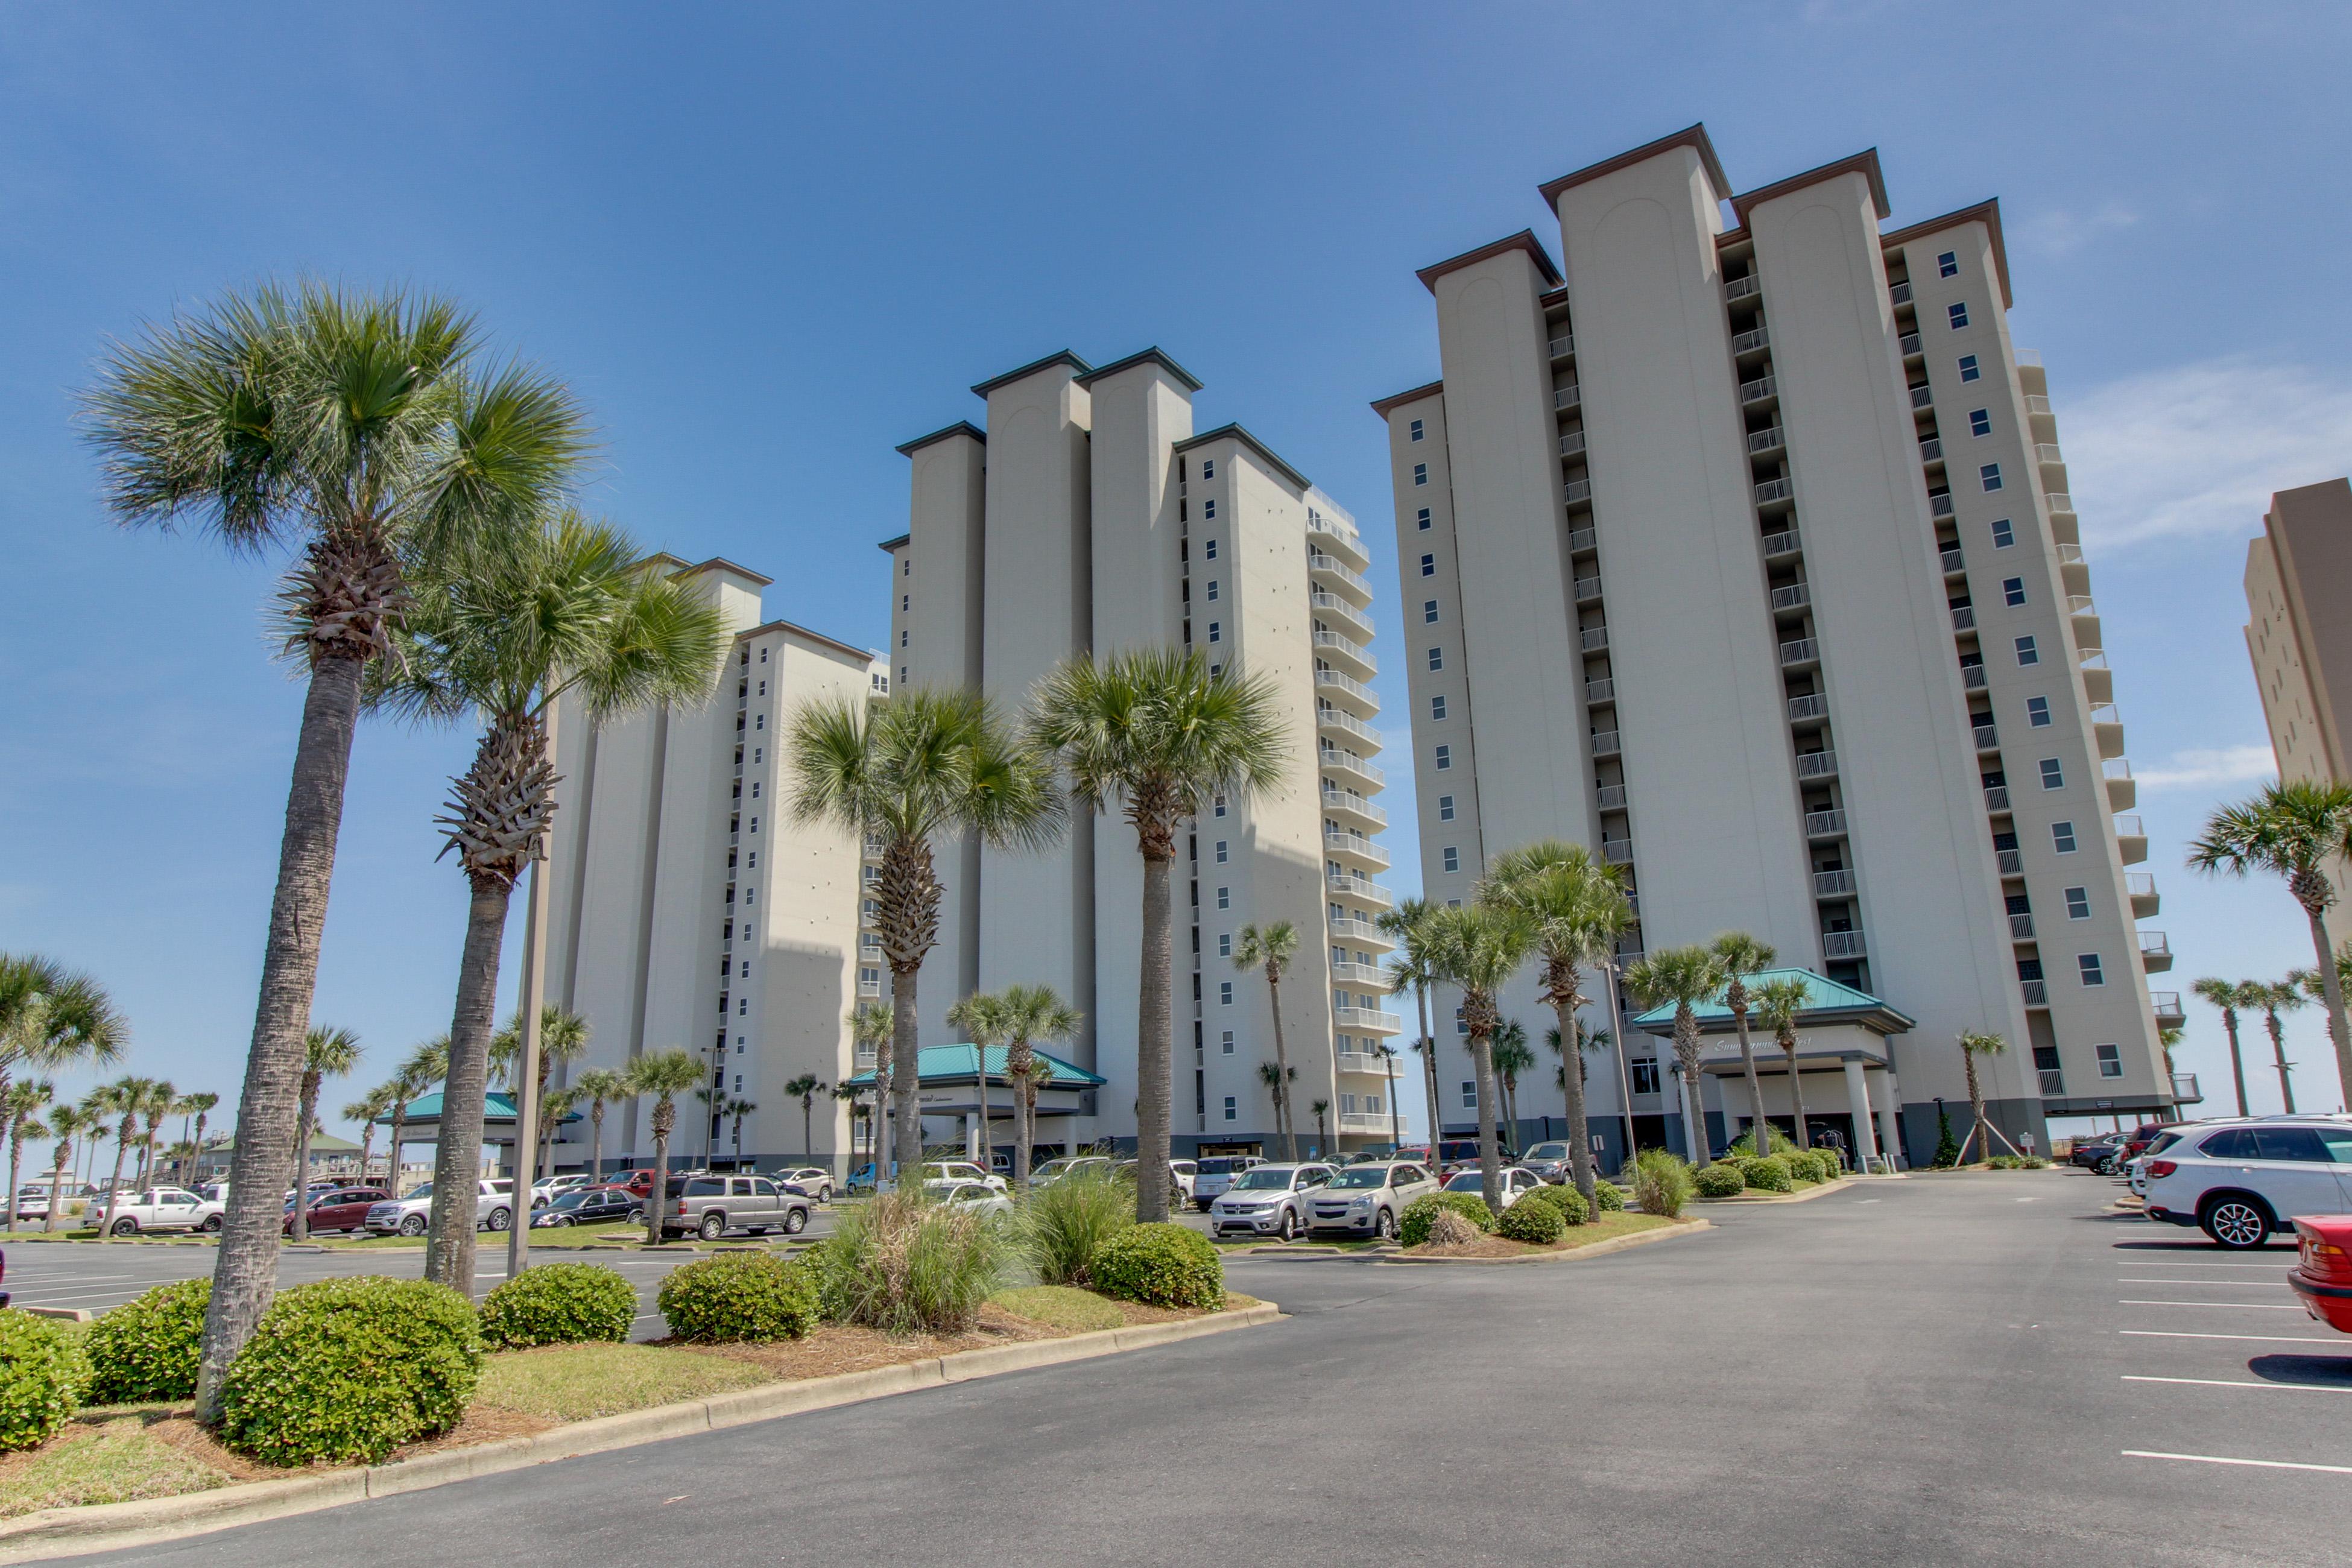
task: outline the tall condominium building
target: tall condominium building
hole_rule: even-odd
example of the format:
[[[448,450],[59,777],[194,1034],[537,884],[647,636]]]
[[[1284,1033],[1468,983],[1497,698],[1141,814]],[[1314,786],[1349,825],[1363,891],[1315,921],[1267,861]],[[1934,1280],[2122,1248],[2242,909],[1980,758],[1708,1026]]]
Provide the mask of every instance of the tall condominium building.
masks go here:
[[[710,595],[735,631],[713,700],[702,710],[663,709],[598,727],[558,702],[559,809],[551,839],[547,995],[589,1021],[592,1045],[565,1076],[593,1067],[620,1068],[645,1052],[681,1047],[708,1063],[715,1110],[683,1100],[670,1149],[674,1161],[838,1162],[849,1147],[847,1110],[831,1098],[819,1100],[805,1140],[802,1110],[782,1086],[805,1073],[836,1084],[856,1071],[845,1018],[858,998],[880,994],[878,947],[860,957],[860,901],[865,847],[848,835],[793,824],[779,739],[793,710],[809,700],[887,693],[887,673],[877,655],[787,622],[761,618],[760,592],[771,580],[721,560],[693,566],[660,557],[654,562]],[[649,1108],[627,1101],[607,1118],[602,1153],[608,1162],[650,1158]],[[585,1162],[590,1131],[585,1120],[565,1131],[559,1165]],[[738,1100],[759,1107],[739,1118],[722,1108]]]
[[[960,422],[906,444],[912,486],[908,532],[890,542],[893,617],[888,658],[898,685],[976,686],[1017,712],[1040,678],[1072,655],[1181,645],[1274,680],[1293,758],[1285,788],[1256,800],[1217,800],[1192,825],[1177,870],[1174,1141],[1181,1151],[1276,1152],[1272,1093],[1261,1073],[1275,1058],[1274,1021],[1265,980],[1229,958],[1243,926],[1290,921],[1303,938],[1280,994],[1301,1146],[1317,1142],[1312,1106],[1323,1101],[1329,1140],[1350,1147],[1391,1136],[1391,1098],[1380,1047],[1401,1026],[1386,1008],[1376,916],[1388,907],[1380,791],[1367,558],[1348,514],[1240,425],[1195,433],[1192,399],[1201,384],[1164,353],[1150,349],[1097,369],[1066,351],[978,384],[988,428]],[[1076,1120],[1076,1140],[1134,1137],[1142,867],[1131,829],[1117,815],[1075,821],[1058,847],[1045,853],[1001,852],[967,842],[940,856],[945,895],[941,939],[923,970],[919,1032],[925,1047],[957,1042],[944,1013],[959,996],[1019,983],[1049,983],[1086,1016],[1066,1057],[1107,1079]],[[970,1116],[970,1089],[927,1102],[927,1115]]]
[[[1997,1125],[2045,1139],[2044,1117],[2168,1110],[2179,1100],[2157,1035],[2179,1005],[2147,980],[2170,964],[2163,938],[2135,924],[2158,910],[2132,795],[2112,686],[2042,365],[2009,342],[2010,272],[1994,202],[1894,230],[1874,153],[1738,194],[1699,126],[1546,184],[1560,261],[1528,230],[1421,270],[1436,306],[1443,379],[1375,403],[1391,433],[1425,886],[1433,900],[1465,898],[1489,856],[1542,835],[1583,840],[1626,871],[1640,914],[1620,957],[1744,929],[1839,988],[1841,1019],[1861,1009],[1886,1031],[1876,1047],[1824,1016],[1800,1059],[1809,1111],[1845,1122],[1851,1149],[1884,1141],[1922,1160],[1934,1149],[1938,1101],[1966,1100],[1959,1033],[1999,1032],[2011,1049],[1979,1064]],[[1628,1082],[1637,1133],[1679,1122],[1654,1062],[1663,1041],[1633,1029],[1625,1066],[1595,1057],[1591,1131],[1615,1142]],[[1710,1052],[1705,1111],[1717,1136],[1745,1121],[1735,1050]],[[1544,1016],[1527,981],[1508,999],[1534,1034]],[[1788,1086],[1773,1061],[1768,1113],[1789,1112]]]
[[[2352,484],[2341,478],[2273,494],[2262,535],[2250,542],[2244,582],[2250,615],[2245,635],[2280,774],[2286,781],[2352,784],[2352,626],[2340,617],[2347,592],[2352,589]],[[2329,871],[2339,905],[2352,896],[2352,878],[2339,860]]]

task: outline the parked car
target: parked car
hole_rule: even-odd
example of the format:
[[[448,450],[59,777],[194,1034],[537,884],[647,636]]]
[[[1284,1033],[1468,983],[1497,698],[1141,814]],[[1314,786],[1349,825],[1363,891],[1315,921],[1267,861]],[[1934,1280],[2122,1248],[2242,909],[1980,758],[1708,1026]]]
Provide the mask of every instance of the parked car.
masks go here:
[[[1007,1194],[982,1183],[959,1180],[932,1180],[925,1183],[927,1194],[933,1199],[958,1208],[992,1215],[1011,1215],[1013,1203]]]
[[[1260,1156],[1241,1155],[1237,1156],[1204,1156],[1196,1161],[1192,1199],[1196,1209],[1206,1213],[1211,1207],[1215,1198],[1231,1189],[1244,1173],[1265,1163]]]
[[[561,1227],[616,1220],[643,1224],[645,1199],[624,1186],[601,1186],[574,1187],[558,1194],[547,1206],[535,1210],[530,1222],[532,1227]]]
[[[16,1218],[20,1221],[46,1218],[48,1213],[48,1187],[47,1184],[26,1184],[18,1188],[16,1205]]]
[[[433,1183],[425,1182],[404,1196],[377,1203],[368,1209],[364,1222],[366,1230],[378,1235],[396,1234],[412,1237],[424,1236],[429,1226]],[[513,1222],[513,1181],[509,1178],[483,1178],[478,1184],[476,1228],[498,1232],[507,1231]]]
[[[1197,1172],[1196,1163],[1190,1160],[1172,1160],[1169,1163],[1171,1204],[1181,1205],[1191,1202],[1192,1186]],[[1139,1160],[1129,1159],[1117,1162],[1115,1169],[1122,1175],[1133,1180],[1139,1166]]]
[[[1307,1205],[1307,1227],[1310,1234],[1334,1232],[1393,1240],[1397,1234],[1402,1210],[1415,1198],[1438,1189],[1434,1180],[1423,1166],[1408,1162],[1365,1162],[1340,1168],[1326,1185],[1314,1192]]]
[[[2352,1215],[2301,1216],[2293,1222],[2299,1239],[2299,1266],[2289,1273],[2289,1282],[2311,1317],[2342,1332],[2352,1333]]]
[[[1003,1177],[983,1170],[975,1161],[934,1161],[925,1163],[923,1170],[926,1185],[938,1181],[971,1182],[987,1185],[1001,1194],[1009,1191],[1009,1184]]]
[[[532,1185],[532,1207],[537,1208],[544,1206],[562,1193],[582,1187],[603,1184],[586,1172],[558,1174],[542,1178]]]
[[[311,1193],[306,1220],[308,1232],[353,1232],[364,1229],[369,1210],[376,1204],[388,1201],[390,1194],[379,1188],[332,1188]],[[281,1227],[282,1234],[289,1236],[293,1233],[294,1203],[289,1198]]]
[[[1306,1226],[1307,1195],[1318,1192],[1333,1179],[1334,1170],[1320,1162],[1294,1164],[1260,1163],[1243,1173],[1229,1189],[1212,1202],[1213,1226],[1218,1236],[1233,1233],[1272,1235],[1287,1242]]]
[[[1565,1141],[1549,1141],[1532,1146],[1519,1163],[1549,1184],[1564,1184],[1573,1180],[1572,1145]]]
[[[105,1211],[102,1200],[93,1200],[93,1210],[84,1217],[105,1223],[110,1235],[130,1236],[147,1230],[188,1230],[218,1232],[223,1223],[223,1205],[207,1202],[194,1193],[173,1186],[126,1192],[110,1216]]]
[[[779,1171],[772,1178],[781,1185],[821,1204],[830,1201],[835,1189],[834,1177],[823,1167],[805,1166]]]
[[[1478,1167],[1481,1156],[1478,1140],[1473,1138],[1440,1140],[1433,1159],[1426,1143],[1400,1149],[1395,1157],[1434,1168],[1442,1180],[1463,1169]],[[1517,1164],[1517,1158],[1506,1140],[1497,1139],[1497,1157],[1506,1165]]]
[[[2091,1170],[2099,1174],[2115,1175],[2120,1171],[2124,1139],[2122,1134],[2110,1134],[2076,1144],[2069,1157],[2072,1163],[2078,1167]]]
[[[1074,1157],[1060,1157],[1048,1161],[1033,1170],[1031,1183],[1033,1186],[1046,1185],[1073,1174],[1088,1173],[1098,1176],[1110,1173],[1115,1163],[1107,1156],[1077,1156]]]
[[[698,1175],[687,1177],[676,1198],[667,1202],[660,1228],[665,1238],[692,1234],[714,1242],[732,1229],[763,1235],[775,1231],[796,1235],[806,1227],[813,1208],[809,1199],[796,1193],[789,1193],[769,1177],[737,1175]]]
[[[2200,1126],[2149,1161],[2146,1169],[2146,1213],[2150,1219],[2201,1228],[2219,1247],[2246,1250],[2264,1244],[2272,1234],[2288,1230],[2296,1216],[2340,1215],[2352,1208],[2352,1126],[2332,1121],[2231,1120]]]
[[[1512,1166],[1501,1172],[1501,1206],[1506,1210],[1526,1194],[1545,1184],[1533,1171],[1520,1166]],[[1444,1190],[1483,1196],[1483,1173],[1475,1165],[1450,1175],[1444,1184]]]

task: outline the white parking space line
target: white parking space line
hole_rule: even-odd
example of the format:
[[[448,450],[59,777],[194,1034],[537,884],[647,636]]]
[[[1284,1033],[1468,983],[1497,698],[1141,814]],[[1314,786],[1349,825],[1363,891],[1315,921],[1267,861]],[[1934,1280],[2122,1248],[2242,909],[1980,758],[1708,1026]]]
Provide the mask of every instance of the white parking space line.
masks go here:
[[[2147,1458],[2239,1467],[2247,1467],[2352,1475],[2352,1466],[2341,1466],[2138,1450],[2122,1450],[2123,1457]]]
[[[2301,1311],[2305,1310],[2300,1304],[2247,1303],[2229,1301],[2184,1301],[2141,1300],[2122,1300],[2116,1304],[2194,1308],[2201,1310],[2252,1310]]]
[[[2117,1267],[2143,1268],[2254,1269],[2269,1271],[2283,1267],[2283,1260],[2294,1255],[2284,1252],[2279,1255],[2282,1261],[2266,1263],[2219,1262],[2202,1262],[2183,1258],[2168,1258],[2142,1263],[2123,1259],[2117,1260]]]
[[[2156,1337],[2271,1342],[2307,1342],[2343,1345],[2343,1340],[2308,1336],[2294,1336],[2153,1331],[2126,1329],[2117,1331],[2120,1334],[2134,1337]]]
[[[2183,1378],[2123,1374],[2122,1380],[2147,1383],[2331,1393],[2336,1394],[2352,1394],[2352,1383],[2339,1388],[2321,1384],[2240,1380]]]

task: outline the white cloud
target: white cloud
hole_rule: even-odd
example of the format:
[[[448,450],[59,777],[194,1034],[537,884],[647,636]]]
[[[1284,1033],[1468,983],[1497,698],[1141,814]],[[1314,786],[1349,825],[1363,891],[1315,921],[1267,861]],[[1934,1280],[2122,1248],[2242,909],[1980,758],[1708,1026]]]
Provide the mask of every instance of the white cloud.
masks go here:
[[[2026,218],[2018,227],[2025,247],[2053,256],[2069,256],[2082,249],[2105,234],[2130,228],[2140,220],[2137,212],[2111,202],[2088,214],[2058,207]]]
[[[2342,475],[2352,459],[2352,381],[2301,366],[2228,357],[2108,383],[2058,409],[2072,493],[2082,510],[2085,544],[2109,549],[2169,537],[2256,534],[2273,492]]]
[[[2137,772],[2134,777],[2138,787],[2149,790],[2217,786],[2254,782],[2275,776],[2277,770],[2272,748],[2266,745],[2238,745],[2217,749],[2189,749],[2174,752],[2168,765]]]

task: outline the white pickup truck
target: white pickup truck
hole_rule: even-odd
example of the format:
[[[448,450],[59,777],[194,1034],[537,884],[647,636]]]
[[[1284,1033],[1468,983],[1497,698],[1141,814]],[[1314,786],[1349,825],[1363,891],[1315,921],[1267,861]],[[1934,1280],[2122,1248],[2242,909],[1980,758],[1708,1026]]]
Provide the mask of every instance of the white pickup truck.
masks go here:
[[[217,1232],[222,1228],[224,1206],[179,1187],[159,1187],[129,1194],[114,1205],[110,1217],[107,1215],[104,1198],[91,1198],[91,1211],[106,1223],[110,1235],[131,1236],[151,1230],[184,1230]]]

